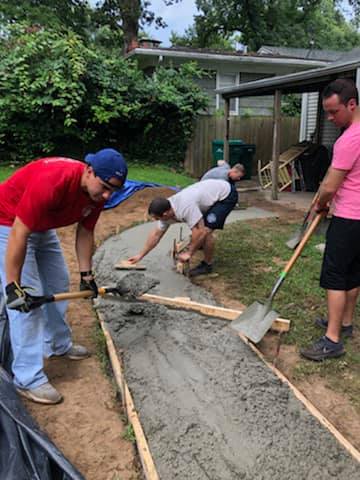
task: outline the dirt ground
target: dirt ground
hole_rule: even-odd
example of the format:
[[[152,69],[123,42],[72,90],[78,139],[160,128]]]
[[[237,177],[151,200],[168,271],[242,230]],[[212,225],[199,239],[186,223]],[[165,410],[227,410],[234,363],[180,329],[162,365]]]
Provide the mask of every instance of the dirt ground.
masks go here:
[[[122,409],[114,385],[109,378],[104,375],[98,357],[94,355],[84,361],[76,362],[64,359],[51,360],[47,363],[46,370],[50,380],[64,396],[64,402],[56,406],[44,406],[26,402],[30,412],[64,454],[79,470],[87,480],[140,480],[142,475],[133,444],[124,438],[125,427]],[[356,447],[360,449],[360,419],[346,397],[333,392],[320,377],[296,384],[303,392],[318,408]],[[154,188],[140,191],[116,208],[103,213],[96,229],[96,240],[98,244],[108,237],[145,219],[149,201],[160,194],[170,194],[170,190]],[[94,335],[96,320],[90,301],[75,301],[70,304],[68,319],[72,328],[74,341],[85,345],[90,351],[95,352],[96,346]],[[74,241],[75,227],[58,230],[71,275],[71,288],[77,291],[79,280],[78,268],[74,251]],[[218,302],[230,308],[242,307],[228,297],[225,286],[221,281],[200,279],[202,286],[211,290]],[[298,359],[298,355],[294,347],[282,346],[276,366],[291,378],[292,367]],[[293,213],[283,208],[272,205],[261,199],[255,197],[247,199],[253,205],[271,210],[276,210],[280,215],[290,219],[294,217]],[[260,347],[270,360],[274,358],[276,349],[276,337],[270,334],[261,342]]]

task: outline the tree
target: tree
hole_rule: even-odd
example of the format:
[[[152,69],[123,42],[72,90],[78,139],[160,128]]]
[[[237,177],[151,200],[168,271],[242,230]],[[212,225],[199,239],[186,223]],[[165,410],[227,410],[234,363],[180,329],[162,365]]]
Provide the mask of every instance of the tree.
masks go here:
[[[345,19],[333,0],[226,0],[195,0],[200,13],[195,18],[195,29],[200,46],[205,47],[210,44],[214,35],[220,35],[226,38],[236,32],[241,32],[241,41],[252,50],[256,50],[264,44],[281,46],[310,48],[311,47],[345,50],[353,47],[359,43],[359,35],[354,25]]]
[[[153,23],[161,28],[167,26],[162,17],[158,16],[150,9],[152,3],[148,0],[105,0],[98,3],[98,7],[101,11],[110,21],[114,25],[122,26],[121,27],[124,37],[124,46],[125,52],[129,51],[133,46],[136,46],[140,28],[151,25]],[[171,5],[182,0],[163,0],[166,5]]]
[[[196,24],[186,29],[183,35],[180,35],[175,32],[171,31],[170,41],[172,45],[189,47],[198,48],[207,48],[215,50],[230,51],[236,50],[236,38],[229,35],[225,37],[219,33],[215,32],[207,36],[206,40],[203,39],[201,35],[202,32],[197,30]]]
[[[12,24],[25,22],[30,25],[38,25],[44,27],[46,26],[56,30],[61,30],[70,29],[76,33],[83,36],[88,28],[91,21],[92,10],[86,0],[2,0],[0,4],[0,18],[1,24],[6,26]]]
[[[28,160],[37,156],[53,154],[82,156],[85,149],[92,151],[106,145],[121,149],[133,159],[177,164],[184,159],[186,148],[194,127],[194,122],[198,112],[206,109],[207,97],[193,80],[202,74],[194,64],[181,65],[178,69],[158,68],[153,77],[147,77],[137,67],[136,63],[125,59],[114,50],[105,54],[92,44],[88,44],[79,36],[70,31],[66,33],[53,31],[45,28],[30,28],[17,24],[9,29],[8,36],[0,41],[0,157],[10,160]]]

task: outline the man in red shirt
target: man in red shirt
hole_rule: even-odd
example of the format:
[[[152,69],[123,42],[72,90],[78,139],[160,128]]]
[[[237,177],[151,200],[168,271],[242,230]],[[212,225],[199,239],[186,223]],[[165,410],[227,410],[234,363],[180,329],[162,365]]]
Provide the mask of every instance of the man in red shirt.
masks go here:
[[[57,157],[44,158],[32,162],[17,171],[6,181],[0,185],[0,271],[1,281],[5,288],[10,329],[10,338],[13,356],[12,368],[15,386],[20,394],[36,402],[54,404],[62,401],[62,396],[49,382],[43,370],[43,358],[58,355],[64,355],[71,359],[87,358],[89,352],[83,347],[72,343],[70,329],[65,320],[67,302],[52,303],[36,309],[30,310],[30,295],[46,295],[67,291],[69,287],[69,276],[55,228],[77,223],[75,247],[80,271],[80,288],[93,290],[96,297],[97,288],[92,269],[92,256],[94,248],[94,227],[105,203],[113,192],[122,187],[127,175],[127,167],[123,156],[114,149],[104,149],[85,157],[86,164],[72,159]]]

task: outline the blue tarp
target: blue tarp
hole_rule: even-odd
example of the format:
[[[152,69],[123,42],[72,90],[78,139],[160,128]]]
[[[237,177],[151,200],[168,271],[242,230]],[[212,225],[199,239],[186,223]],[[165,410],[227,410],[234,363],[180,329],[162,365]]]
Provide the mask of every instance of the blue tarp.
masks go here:
[[[135,193],[137,191],[150,187],[160,187],[164,185],[153,183],[136,181],[132,180],[126,180],[125,184],[121,190],[114,192],[106,203],[103,209],[109,209],[115,207]]]
[[[132,180],[126,180],[125,184],[121,190],[114,192],[106,203],[103,209],[108,209],[116,207],[118,205],[134,194],[135,192],[146,188],[153,187],[164,187],[172,189],[179,192],[179,188],[171,186],[168,186],[160,184],[148,182],[144,182]]]

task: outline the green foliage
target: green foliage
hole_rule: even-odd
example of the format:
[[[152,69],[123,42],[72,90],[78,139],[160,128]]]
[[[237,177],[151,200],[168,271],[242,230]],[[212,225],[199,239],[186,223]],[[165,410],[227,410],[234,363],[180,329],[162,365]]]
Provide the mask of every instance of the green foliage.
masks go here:
[[[35,26],[47,26],[57,30],[64,30],[69,29],[81,35],[86,36],[91,23],[93,11],[86,0],[81,0],[6,0],[2,0],[0,6],[0,20],[3,26],[25,22],[30,25]]]
[[[131,424],[128,424],[124,431],[122,435],[122,438],[134,444],[136,443],[136,439],[135,435],[134,430]]]
[[[354,24],[346,20],[341,11],[341,4],[332,0],[254,0],[250,2],[246,0],[227,0],[225,4],[222,0],[197,0],[196,4],[200,13],[195,18],[195,30],[201,47],[206,47],[212,37],[218,35],[227,38],[235,32],[241,32],[241,42],[248,45],[251,50],[256,50],[264,45],[342,50],[351,49],[359,44],[360,36]]]
[[[232,51],[236,50],[235,46],[236,38],[222,35],[216,32],[209,32],[206,38],[202,38],[202,32],[198,30],[196,23],[195,25],[190,27],[186,29],[183,35],[180,35],[172,31],[170,39],[171,44],[175,46],[182,46],[196,48],[206,48],[214,50],[228,51]]]
[[[282,98],[281,107],[281,111],[282,115],[290,117],[296,117],[301,115],[301,95],[297,94],[287,94],[289,95],[284,95]]]
[[[192,79],[202,74],[194,64],[183,65],[178,70],[159,68],[152,77],[147,77],[137,67],[135,63],[125,60],[115,50],[107,53],[103,50],[86,46],[81,38],[72,32],[64,34],[46,29],[31,29],[17,25],[11,29],[11,35],[0,44],[0,152],[6,160],[26,160],[44,154],[63,154],[82,155],[86,150],[110,146],[119,148],[132,158],[141,161],[176,164],[183,160],[187,144],[192,134],[196,113],[206,107],[206,97]]]

